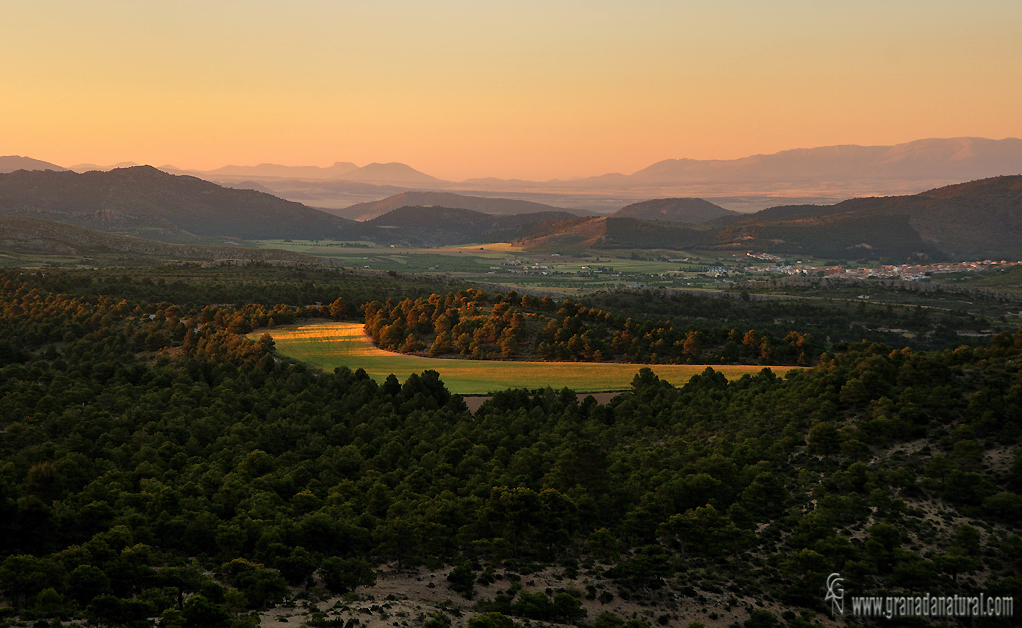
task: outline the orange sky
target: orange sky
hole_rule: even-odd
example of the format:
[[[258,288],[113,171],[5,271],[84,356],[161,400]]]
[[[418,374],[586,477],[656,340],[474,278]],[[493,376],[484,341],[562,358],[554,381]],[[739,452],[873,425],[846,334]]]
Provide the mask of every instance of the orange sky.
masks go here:
[[[320,0],[285,3],[256,0],[157,3],[113,1],[14,3],[6,7],[0,49],[0,154],[22,154],[64,165],[128,161],[201,169],[265,162],[325,166],[337,161],[400,161],[444,179],[490,176],[544,179],[633,171],[665,158],[731,158],[792,148],[839,144],[890,144],[928,137],[1022,137],[1022,2],[912,0],[848,3],[801,1],[640,2],[572,1],[516,2]]]

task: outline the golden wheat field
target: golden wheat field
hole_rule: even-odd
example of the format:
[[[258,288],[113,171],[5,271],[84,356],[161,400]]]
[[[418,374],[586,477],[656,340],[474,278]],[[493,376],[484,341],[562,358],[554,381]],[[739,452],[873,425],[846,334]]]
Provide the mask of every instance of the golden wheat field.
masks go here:
[[[263,333],[270,334],[279,353],[327,371],[346,365],[353,370],[361,368],[379,382],[393,372],[402,382],[411,374],[430,369],[438,371],[449,390],[462,395],[483,394],[509,388],[542,388],[550,386],[556,389],[567,387],[578,392],[627,390],[633,377],[642,367],[649,366],[660,378],[680,386],[693,375],[706,369],[705,365],[652,365],[620,363],[540,362],[426,358],[389,352],[375,347],[364,333],[362,323],[324,321],[255,331],[249,336],[257,337]],[[759,372],[762,366],[712,366],[732,379]],[[779,376],[788,371],[790,367],[773,367]]]

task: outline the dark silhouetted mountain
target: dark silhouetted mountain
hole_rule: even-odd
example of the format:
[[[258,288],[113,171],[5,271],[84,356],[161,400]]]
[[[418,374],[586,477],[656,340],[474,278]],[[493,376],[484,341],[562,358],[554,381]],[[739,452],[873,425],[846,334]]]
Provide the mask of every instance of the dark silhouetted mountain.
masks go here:
[[[376,201],[356,204],[341,210],[333,210],[329,213],[356,220],[370,220],[400,207],[415,206],[422,207],[435,206],[449,208],[466,209],[493,215],[508,215],[545,212],[565,212],[576,215],[579,210],[572,210],[534,202],[502,198],[490,198],[435,191],[410,191],[401,193]]]
[[[852,199],[830,206],[791,206],[766,209],[725,226],[720,233],[720,240],[742,246],[836,257],[860,257],[856,253],[902,259],[915,253],[959,259],[995,257],[1022,259],[1022,176],[1002,176],[943,187],[914,195]]]
[[[0,156],[0,173],[10,173],[19,170],[25,170],[32,171],[41,170],[64,171],[67,169],[51,163],[27,157],[14,155],[10,156]]]
[[[731,211],[699,198],[667,198],[663,199],[655,199],[632,204],[622,208],[611,216],[621,218],[627,217],[645,220],[655,220],[693,224],[701,224],[720,219],[726,216],[742,216],[737,212]]]
[[[222,236],[249,239],[275,238],[318,239],[346,239],[358,232],[361,225],[299,204],[256,191],[229,189],[194,177],[170,175],[147,165],[102,172],[85,172],[21,171],[0,175],[0,215],[19,215],[170,242],[189,242],[198,237]]]
[[[540,225],[575,217],[568,212],[536,212],[524,214],[495,216],[467,209],[429,206],[431,207],[401,207],[362,224],[372,229],[366,232],[366,237],[375,241],[423,246],[438,246],[479,242],[509,241],[522,237]]]

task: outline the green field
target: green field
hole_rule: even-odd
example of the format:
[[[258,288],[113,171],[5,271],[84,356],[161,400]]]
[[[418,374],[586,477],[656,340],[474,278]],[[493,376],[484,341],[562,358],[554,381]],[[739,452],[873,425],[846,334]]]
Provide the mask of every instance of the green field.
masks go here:
[[[254,331],[250,336],[257,337],[265,332],[270,334],[279,353],[328,371],[343,365],[353,369],[362,368],[377,381],[382,381],[393,372],[402,382],[411,374],[430,369],[438,371],[449,390],[459,394],[483,394],[503,389],[524,387],[534,389],[550,386],[556,389],[567,387],[578,392],[614,391],[627,389],[634,375],[645,366],[649,366],[659,377],[676,385],[681,385],[693,375],[706,369],[704,365],[651,365],[620,363],[489,361],[458,359],[437,359],[386,352],[375,347],[364,333],[362,323],[317,322],[309,324]],[[761,366],[713,365],[731,379],[761,371]],[[772,367],[779,376],[791,367]]]
[[[496,243],[428,248],[382,245],[361,242],[262,240],[250,244],[330,259],[344,266],[361,270],[446,276],[493,285],[550,290],[567,294],[584,293],[639,284],[679,288],[722,289],[729,282],[706,273],[707,268],[725,265],[732,268],[743,267],[754,262],[732,253],[711,254],[658,250],[603,250],[580,254],[526,251],[510,243]]]

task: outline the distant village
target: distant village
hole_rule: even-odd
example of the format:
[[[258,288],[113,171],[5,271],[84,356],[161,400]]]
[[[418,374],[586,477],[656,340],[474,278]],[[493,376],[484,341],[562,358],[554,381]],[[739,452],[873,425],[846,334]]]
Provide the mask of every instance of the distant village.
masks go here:
[[[848,268],[840,266],[827,266],[821,267],[809,265],[780,263],[770,266],[747,266],[747,272],[772,273],[790,275],[817,275],[822,272],[824,277],[837,278],[860,279],[876,278],[897,279],[912,281],[925,281],[938,274],[985,271],[999,269],[1005,269],[1022,264],[1020,261],[992,260],[922,264],[883,265],[876,267],[864,267]],[[764,253],[747,253],[747,257],[760,260],[784,262],[775,256]]]

